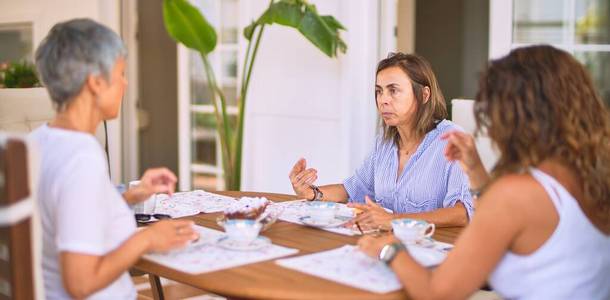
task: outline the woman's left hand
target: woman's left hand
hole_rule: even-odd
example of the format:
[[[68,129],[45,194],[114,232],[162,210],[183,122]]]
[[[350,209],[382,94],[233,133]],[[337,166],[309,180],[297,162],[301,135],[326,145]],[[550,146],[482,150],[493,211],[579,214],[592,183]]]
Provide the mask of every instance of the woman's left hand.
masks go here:
[[[155,168],[146,170],[140,180],[140,184],[135,187],[128,190],[124,195],[125,199],[130,203],[137,203],[145,200],[154,194],[161,193],[166,193],[170,195],[174,192],[177,179],[173,172],[166,168]]]
[[[377,259],[379,258],[379,254],[384,246],[397,241],[393,234],[388,234],[379,237],[367,235],[359,239],[358,244],[359,249],[371,257]]]
[[[362,230],[389,230],[391,227],[391,222],[393,219],[393,214],[389,213],[382,207],[377,204],[373,201],[367,196],[365,196],[365,204],[349,203],[348,206],[354,208],[361,210],[362,212],[355,217],[351,222],[350,226],[356,223],[360,226]]]

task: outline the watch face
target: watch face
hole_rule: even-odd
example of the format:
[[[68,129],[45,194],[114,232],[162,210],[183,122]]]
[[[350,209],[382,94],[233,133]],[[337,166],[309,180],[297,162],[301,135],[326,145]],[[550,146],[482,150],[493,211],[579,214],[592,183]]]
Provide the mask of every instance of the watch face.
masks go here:
[[[380,260],[386,263],[389,263],[394,257],[396,253],[396,248],[391,245],[391,244],[383,247],[381,252],[379,256]]]

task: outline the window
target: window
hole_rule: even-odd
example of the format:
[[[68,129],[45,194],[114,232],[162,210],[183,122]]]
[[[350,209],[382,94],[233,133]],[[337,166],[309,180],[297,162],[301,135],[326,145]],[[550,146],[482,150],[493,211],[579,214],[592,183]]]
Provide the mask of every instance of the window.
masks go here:
[[[23,61],[23,60],[32,61],[33,55],[32,23],[16,23],[14,24],[0,24],[0,63]]]
[[[198,52],[189,50],[188,56],[189,64],[190,101],[189,106],[190,120],[190,158],[191,188],[199,188],[209,190],[222,190],[225,186],[223,175],[221,149],[216,130],[216,122],[212,100],[212,94],[208,86],[202,62]],[[217,80],[227,99],[228,111],[230,118],[233,122],[237,122],[238,68],[239,38],[238,17],[239,9],[237,0],[219,0],[211,1],[197,0],[192,3],[198,7],[210,23],[217,29],[218,37],[218,43],[215,49],[209,57],[215,73]]]
[[[600,94],[608,106],[610,105],[610,0],[513,0],[512,48],[539,43],[548,43],[572,53],[589,71],[597,87]]]

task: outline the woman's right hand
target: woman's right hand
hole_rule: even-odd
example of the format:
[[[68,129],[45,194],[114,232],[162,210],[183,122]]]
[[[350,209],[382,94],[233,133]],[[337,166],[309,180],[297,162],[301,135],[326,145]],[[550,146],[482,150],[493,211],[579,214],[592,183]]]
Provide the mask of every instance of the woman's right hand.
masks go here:
[[[473,136],[464,132],[456,131],[452,131],[446,133],[441,136],[441,139],[446,140],[448,143],[444,153],[445,157],[450,161],[458,160],[464,172],[469,172],[483,165],[477,151]]]
[[[452,131],[446,133],[441,136],[442,139],[447,141],[448,143],[444,153],[447,160],[452,161],[458,161],[462,169],[470,178],[472,188],[480,188],[486,183],[489,177],[478,154],[473,136],[464,132],[458,131]]]
[[[307,199],[312,199],[314,195],[313,188],[312,190],[311,185],[317,178],[317,170],[312,168],[306,170],[306,161],[304,158],[300,158],[293,167],[289,175],[290,180],[293,188],[297,196]]]
[[[147,239],[149,243],[149,247],[148,250],[154,252],[166,252],[171,250],[185,247],[190,241],[197,240],[199,237],[198,233],[193,229],[194,222],[189,220],[162,220],[151,225],[144,229],[144,233],[147,235]]]

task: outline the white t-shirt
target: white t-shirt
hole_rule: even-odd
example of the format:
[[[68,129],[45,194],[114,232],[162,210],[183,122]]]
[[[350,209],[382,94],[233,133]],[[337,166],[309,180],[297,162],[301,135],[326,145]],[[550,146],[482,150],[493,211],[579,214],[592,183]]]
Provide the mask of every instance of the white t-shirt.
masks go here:
[[[126,202],[110,182],[104,152],[94,136],[86,133],[55,128],[44,125],[34,130],[30,135],[38,145],[41,158],[40,174],[38,190],[38,197],[43,235],[43,275],[47,299],[70,299],[62,282],[59,260],[59,254],[64,251],[101,256],[110,252],[119,246],[136,231],[135,219]],[[136,292],[133,283],[126,271],[107,287],[92,295],[89,299],[136,299]]]

